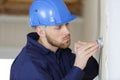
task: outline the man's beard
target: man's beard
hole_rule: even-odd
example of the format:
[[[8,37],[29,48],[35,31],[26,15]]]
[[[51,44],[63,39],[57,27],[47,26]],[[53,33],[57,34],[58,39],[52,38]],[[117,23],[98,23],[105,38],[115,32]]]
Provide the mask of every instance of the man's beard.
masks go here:
[[[69,47],[70,46],[70,35],[65,36],[62,40],[61,42],[60,42],[56,40],[54,39],[56,38],[52,39],[49,35],[46,35],[47,40],[50,45],[51,43],[51,45],[59,48],[63,48],[64,49]],[[67,39],[65,38],[69,38],[69,40],[68,41],[64,41]]]

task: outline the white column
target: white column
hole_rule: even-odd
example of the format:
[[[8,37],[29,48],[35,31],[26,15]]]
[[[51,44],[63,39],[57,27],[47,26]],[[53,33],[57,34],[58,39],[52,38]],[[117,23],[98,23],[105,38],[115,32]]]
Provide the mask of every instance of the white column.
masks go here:
[[[101,48],[99,53],[100,55],[99,54],[100,58],[100,63],[98,64],[100,64],[99,68],[100,66],[99,71],[99,80],[109,80],[108,78],[108,74],[109,70],[108,67],[108,62],[109,48],[109,38],[108,40],[109,36],[108,38],[109,32],[108,27],[109,29],[108,22],[108,12],[109,14],[108,9],[108,0],[100,0],[99,5],[100,12],[99,10],[100,14],[99,12],[99,23],[100,29],[99,27],[100,32],[99,37],[100,35],[103,39],[103,43],[104,43],[102,50]]]
[[[120,0],[101,0],[101,16],[100,14],[101,20],[100,19],[101,23],[101,28],[100,35],[103,37],[104,41],[104,46],[101,52],[103,53],[101,53],[100,62],[101,60],[100,65],[100,74],[99,79],[102,80],[120,80],[120,61],[119,63],[120,59],[120,45],[119,47],[120,43],[119,44],[120,40],[120,35],[119,37],[120,31],[120,8],[119,10],[120,6]]]

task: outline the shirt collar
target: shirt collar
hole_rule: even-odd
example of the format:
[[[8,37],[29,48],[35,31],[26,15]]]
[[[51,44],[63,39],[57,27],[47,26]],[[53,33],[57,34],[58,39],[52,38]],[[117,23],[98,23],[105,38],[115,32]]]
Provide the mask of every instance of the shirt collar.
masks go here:
[[[29,33],[27,36],[27,46],[31,47],[29,48],[37,49],[37,51],[41,52],[43,54],[47,54],[51,51],[50,50],[46,48],[41,44],[37,42],[39,38],[39,35],[35,32],[31,32],[33,33]]]

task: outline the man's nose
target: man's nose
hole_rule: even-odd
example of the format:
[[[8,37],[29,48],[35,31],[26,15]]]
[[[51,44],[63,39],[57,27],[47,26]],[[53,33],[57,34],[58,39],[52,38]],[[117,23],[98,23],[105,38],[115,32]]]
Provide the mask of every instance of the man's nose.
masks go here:
[[[64,24],[63,29],[64,34],[70,34],[69,26],[65,25]]]

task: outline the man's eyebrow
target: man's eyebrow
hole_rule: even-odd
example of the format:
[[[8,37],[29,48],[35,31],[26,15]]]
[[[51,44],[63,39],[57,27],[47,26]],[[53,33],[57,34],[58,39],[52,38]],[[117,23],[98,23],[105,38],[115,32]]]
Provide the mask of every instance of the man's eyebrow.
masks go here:
[[[67,23],[58,25],[56,26],[60,27],[64,25],[68,25],[70,23]]]
[[[69,23],[66,23],[67,26]]]
[[[66,25],[70,23],[64,23],[66,24],[62,24],[62,25]]]

